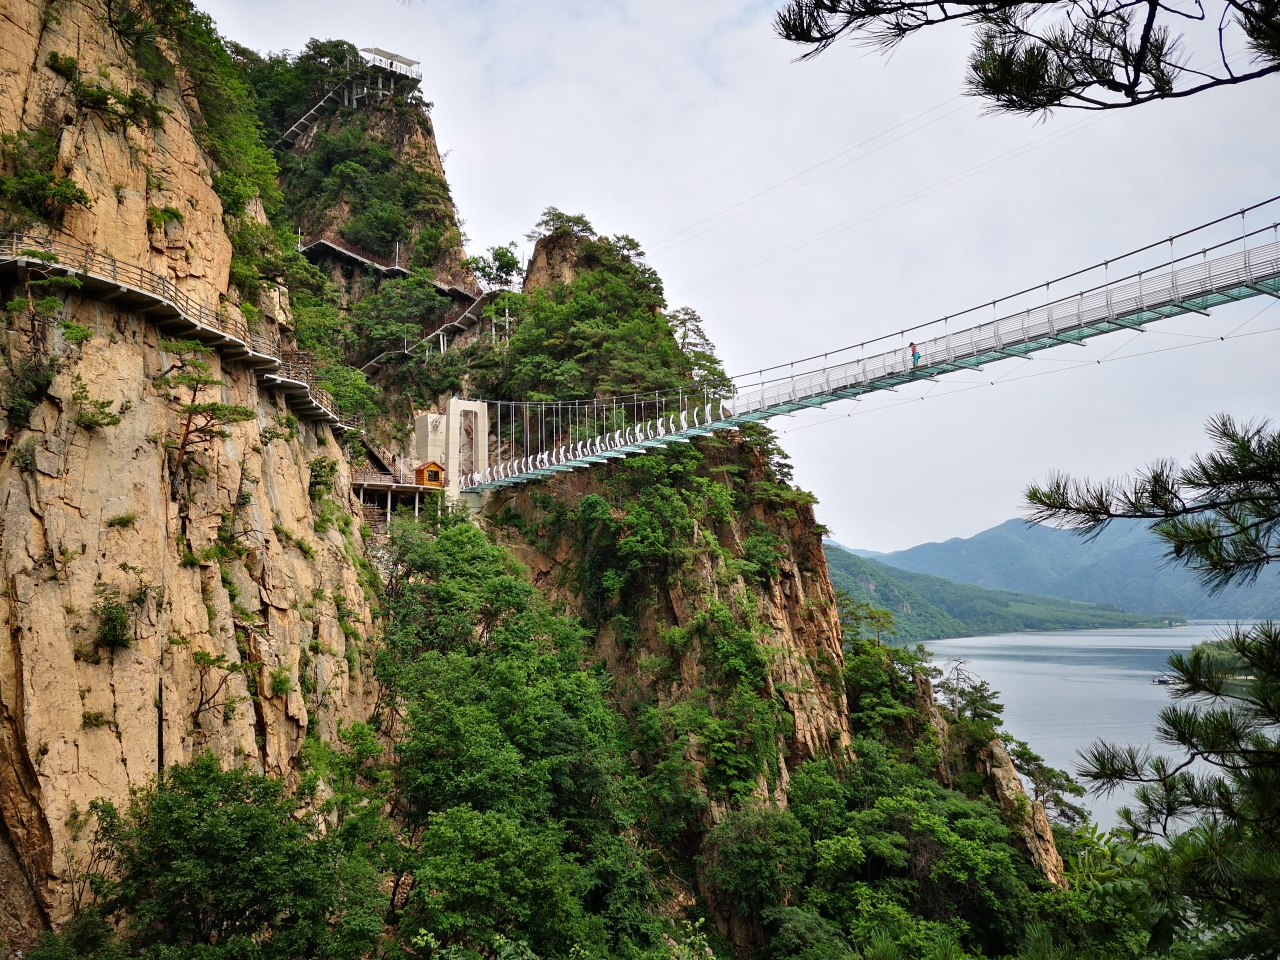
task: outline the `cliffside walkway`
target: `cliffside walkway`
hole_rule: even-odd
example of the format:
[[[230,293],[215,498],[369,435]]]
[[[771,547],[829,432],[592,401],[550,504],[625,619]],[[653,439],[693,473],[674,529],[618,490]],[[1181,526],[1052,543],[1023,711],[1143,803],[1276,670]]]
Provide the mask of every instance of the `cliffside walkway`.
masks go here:
[[[285,351],[277,338],[251,330],[245,322],[193,298],[181,291],[173,280],[142,267],[126,263],[81,246],[27,234],[15,233],[0,235],[0,268],[44,270],[80,278],[83,290],[100,301],[119,300],[129,311],[146,315],[153,323],[177,336],[198,341],[217,350],[224,359],[240,361],[255,369],[265,383],[281,388],[290,404],[306,419],[324,421],[340,432],[353,428],[343,420],[331,396],[317,384],[311,355],[303,351]],[[53,254],[54,261],[43,260],[38,254]]]
[[[1271,216],[1280,211],[1280,196],[1113,259],[967,311],[870,341],[737,377],[728,388],[674,391],[573,403],[497,404],[496,426],[504,459],[487,469],[458,478],[461,491],[476,493],[534,480],[730,428],[958,372],[980,370],[986,364],[1085,341],[1112,332],[1143,329],[1147,324],[1263,295],[1280,298],[1280,221],[1245,230],[1245,215],[1266,208]],[[1066,295],[1052,296],[1053,286],[1078,282],[1094,272],[1104,281]],[[1021,309],[998,316],[1000,305],[1025,304]],[[1120,261],[1142,268],[1117,276]],[[973,324],[971,315],[987,311],[993,319]],[[1226,239],[1219,239],[1238,217],[1241,227]],[[1195,252],[1174,256],[1175,242]]]

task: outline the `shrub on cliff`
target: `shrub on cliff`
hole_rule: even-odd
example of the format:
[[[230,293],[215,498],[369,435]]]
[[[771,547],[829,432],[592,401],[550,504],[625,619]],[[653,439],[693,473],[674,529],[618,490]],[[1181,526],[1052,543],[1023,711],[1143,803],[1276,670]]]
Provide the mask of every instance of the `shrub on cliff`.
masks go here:
[[[37,130],[0,134],[0,231],[23,230],[34,220],[57,224],[73,205],[90,206],[90,196],[70,177],[56,175],[57,137],[48,129],[42,128]]]

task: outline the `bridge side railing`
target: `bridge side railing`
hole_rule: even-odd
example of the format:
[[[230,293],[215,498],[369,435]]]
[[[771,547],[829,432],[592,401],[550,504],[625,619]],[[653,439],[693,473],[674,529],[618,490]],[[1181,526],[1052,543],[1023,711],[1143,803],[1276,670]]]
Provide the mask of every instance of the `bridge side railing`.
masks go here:
[[[1280,275],[1280,243],[1271,243],[1210,258],[1211,247],[1193,254],[1199,259],[1163,273],[1143,273],[980,324],[919,341],[915,346],[921,355],[917,364],[907,346],[757,385],[746,385],[736,390],[737,405],[744,411],[756,411],[910,375],[920,370],[1018,354],[1021,347],[1028,353],[1063,342],[1080,342],[1087,335],[1113,328],[1139,326],[1162,318],[1196,311],[1268,291]]]
[[[947,331],[916,343],[918,361],[907,346],[758,384],[735,385],[732,395],[697,405],[689,394],[675,401],[675,412],[640,418],[625,427],[500,462],[489,470],[462,478],[463,490],[481,490],[546,476],[615,455],[634,453],[724,427],[760,419],[804,406],[820,404],[1008,357],[1016,357],[1124,328],[1141,328],[1145,323],[1263,294],[1280,295],[1280,241],[1248,248],[1249,234],[1136,274],[952,333]],[[1242,250],[1224,250],[1243,242]],[[645,403],[663,402],[656,396]],[[1271,226],[1254,233],[1272,232]]]
[[[66,268],[141,291],[171,304],[178,310],[201,325],[226,334],[247,344],[250,336],[248,325],[226,313],[196,300],[180,289],[172,279],[137,265],[123,262],[85,247],[25,233],[0,234],[0,256],[18,257],[25,249],[54,254],[58,260],[50,266]]]

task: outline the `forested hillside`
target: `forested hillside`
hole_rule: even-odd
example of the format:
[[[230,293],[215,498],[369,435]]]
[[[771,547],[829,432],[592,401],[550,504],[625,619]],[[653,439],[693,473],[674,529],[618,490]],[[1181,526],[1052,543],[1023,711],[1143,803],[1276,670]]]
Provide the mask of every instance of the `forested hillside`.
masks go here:
[[[1011,520],[972,537],[925,544],[888,554],[878,554],[873,558],[896,568],[997,589],[1052,596],[1086,603],[1109,604],[1133,612],[1157,616],[1173,614],[1194,618],[1266,618],[1280,615],[1280,575],[1266,571],[1255,586],[1230,587],[1213,597],[1183,568],[1171,566],[1163,560],[1161,547],[1139,521],[1116,521],[1096,539],[1089,542],[1071,533]]]
[[[894,615],[897,641],[919,641],[1033,630],[1072,630],[1114,627],[1161,627],[1183,622],[1181,617],[1159,617],[1129,613],[1109,605],[1089,604],[1004,590],[986,589],[935,576],[910,572],[870,558],[861,557],[828,544],[825,552],[832,583],[857,601],[889,609]]]
[[[1103,889],[1134,845],[1078,832],[1070,779],[1001,732],[999,705],[978,678],[951,677],[936,696],[925,653],[881,642],[833,588],[810,495],[794,486],[786,455],[767,428],[749,426],[461,502],[422,490],[388,523],[364,510],[355,471],[375,457],[413,457],[415,422],[460,396],[534,403],[684,387],[717,391],[725,377],[694,312],[671,304],[639,241],[550,206],[532,230],[538,245],[521,285],[506,247],[467,257],[423,91],[404,86],[344,98],[292,144],[276,135],[362,61],[346,40],[313,41],[299,54],[259,54],[228,42],[188,0],[14,0],[3,33],[3,211],[11,228],[110,255],[218,306],[204,342],[169,337],[180,317],[124,287],[87,286],[42,246],[2,274],[10,327],[4,345],[3,655],[0,665],[0,953],[35,960],[364,960],[561,960],[1099,958],[1146,956],[1151,912]],[[467,310],[484,322],[427,352],[410,349]],[[958,595],[938,603],[939,616],[1005,617]],[[511,424],[488,452],[511,453]]]

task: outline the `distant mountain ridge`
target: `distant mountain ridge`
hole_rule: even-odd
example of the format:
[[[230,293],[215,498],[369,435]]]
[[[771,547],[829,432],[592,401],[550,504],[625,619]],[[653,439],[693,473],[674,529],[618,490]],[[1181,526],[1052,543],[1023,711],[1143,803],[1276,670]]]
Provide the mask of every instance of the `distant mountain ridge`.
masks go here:
[[[1062,630],[1165,626],[1161,617],[1129,613],[1114,607],[985,588],[894,568],[870,558],[860,557],[827,541],[825,548],[831,582],[857,600],[894,612],[897,641],[920,641],[1035,630]]]
[[[1178,614],[1193,618],[1259,619],[1280,616],[1280,572],[1267,573],[1253,587],[1231,588],[1213,597],[1185,569],[1168,566],[1162,558],[1163,549],[1144,524],[1134,521],[1117,521],[1092,542],[1068,532],[1029,524],[1015,518],[971,537],[924,544],[876,557],[881,563],[906,571],[935,576],[993,589],[1010,590],[1083,602],[1108,604],[1128,611],[1153,615]]]

